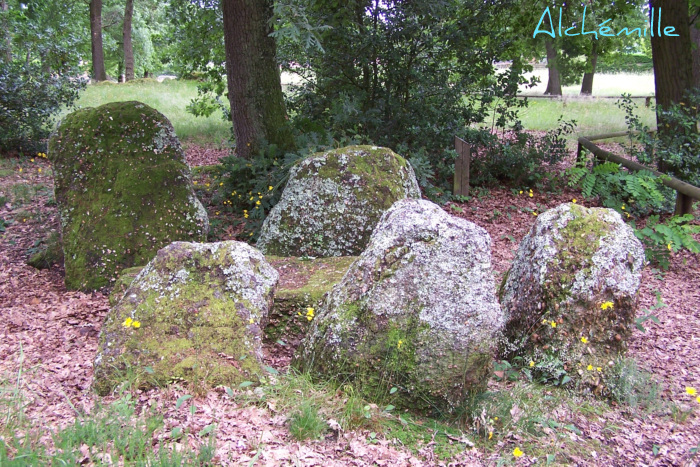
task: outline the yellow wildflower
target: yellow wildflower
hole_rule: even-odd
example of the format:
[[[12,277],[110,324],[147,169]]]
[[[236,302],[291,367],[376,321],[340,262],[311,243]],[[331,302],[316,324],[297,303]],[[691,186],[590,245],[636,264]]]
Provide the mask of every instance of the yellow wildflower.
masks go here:
[[[32,158],[31,157],[30,162],[34,162],[34,158]]]
[[[699,404],[700,402],[700,396],[698,396],[697,398],[696,396],[696,400]]]
[[[257,202],[256,200],[256,205],[258,205],[258,207],[261,203],[259,199]]]
[[[255,322],[253,318],[250,318],[249,320],[249,324],[254,324],[254,322]]]
[[[693,387],[686,387],[686,393],[692,396],[694,396],[697,394],[697,390]]]
[[[552,328],[556,328],[557,327],[557,323],[556,322],[552,320],[550,323],[550,324]]]
[[[125,320],[122,324],[122,326],[126,327],[130,327],[133,321],[132,318],[129,317],[125,319]]]
[[[513,452],[513,456],[517,458],[518,458],[524,455],[524,452],[518,447],[516,447]]]
[[[592,371],[593,369],[593,367],[590,363],[587,367],[588,372],[589,371]]]
[[[581,337],[581,342],[585,344],[588,343],[588,339],[585,337]]]
[[[535,366],[535,362],[534,361],[530,361],[529,364],[530,367],[534,367]]]
[[[521,190],[520,189],[519,194],[523,194],[523,191]]]
[[[489,431],[488,436],[489,441],[491,438],[492,440],[493,434],[493,432],[491,431]]]
[[[38,173],[41,173],[42,171],[42,169],[40,168],[38,168]]]
[[[577,203],[577,199],[575,197],[573,200],[572,198],[572,203],[576,204]]]
[[[199,183],[196,181],[194,181],[193,184],[196,185]]]
[[[307,308],[306,317],[308,321],[311,321],[314,317],[314,308],[310,307]]]
[[[602,310],[613,309],[614,305],[613,302],[608,301],[601,303],[601,308]]]
[[[624,203],[621,207],[622,210],[625,210],[626,209]]]
[[[268,186],[268,190],[271,191],[273,190],[273,186]]]
[[[223,182],[220,182],[219,186],[223,186]]]
[[[672,243],[668,243],[667,247],[669,251],[672,251]]]
[[[596,371],[598,372],[602,372],[602,367],[596,367]]]
[[[403,341],[401,340],[399,340],[397,344],[397,348],[400,349],[402,344],[403,344]]]
[[[139,323],[141,322],[140,321],[136,321],[136,320],[132,322],[132,327],[137,329],[140,328],[141,323]]]

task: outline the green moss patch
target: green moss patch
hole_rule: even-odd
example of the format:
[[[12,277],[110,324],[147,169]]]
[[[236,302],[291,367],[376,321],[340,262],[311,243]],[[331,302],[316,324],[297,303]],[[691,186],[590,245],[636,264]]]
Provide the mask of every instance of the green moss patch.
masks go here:
[[[48,155],[54,166],[55,178],[55,197],[60,209],[67,288],[89,290],[113,285],[122,269],[149,262],[160,248],[176,240],[205,240],[208,229],[206,213],[194,194],[189,168],[184,160],[184,153],[169,121],[157,111],[139,102],[117,102],[94,108],[81,109],[67,116],[50,139]]]
[[[197,389],[221,385],[235,385],[248,380],[257,380],[261,373],[262,351],[262,336],[278,275],[259,252],[245,244],[237,242],[202,244],[177,242],[159,251],[157,256],[131,284],[124,296],[110,312],[103,327],[95,368],[95,389],[101,394],[109,393],[119,384],[132,378],[137,386],[165,385],[174,380],[184,380]]]

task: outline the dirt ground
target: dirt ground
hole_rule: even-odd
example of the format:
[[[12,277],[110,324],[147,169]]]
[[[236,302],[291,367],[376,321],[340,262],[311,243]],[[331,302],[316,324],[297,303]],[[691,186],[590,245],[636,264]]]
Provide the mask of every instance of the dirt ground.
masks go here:
[[[25,264],[28,252],[58,226],[58,214],[52,200],[52,180],[47,160],[14,160],[11,174],[0,178],[0,192],[7,194],[10,186],[22,183],[39,188],[22,203],[0,205],[0,219],[14,219],[0,238],[0,382],[18,382],[26,397],[25,414],[42,434],[47,444],[51,444],[51,431],[70,424],[78,412],[90,412],[99,398],[91,391],[92,371],[99,331],[109,308],[106,295],[65,290],[60,266],[40,271]],[[686,415],[681,418],[662,413],[640,416],[622,407],[602,415],[573,414],[582,437],[598,439],[611,449],[593,456],[600,465],[697,465],[691,450],[700,448],[700,404],[686,392],[686,387],[700,388],[700,255],[674,253],[670,270],[662,273],[646,267],[639,296],[639,310],[648,309],[657,302],[657,291],[667,306],[654,311],[661,324],[645,321],[646,332],[635,331],[630,342],[630,355],[663,384],[663,399],[674,402]],[[385,438],[368,444],[366,432],[344,432],[324,440],[303,442],[294,441],[286,427],[287,414],[276,411],[275,407],[238,404],[219,388],[189,402],[196,407],[195,414],[175,408],[176,399],[186,393],[186,389],[176,386],[136,393],[140,407],[159,407],[165,418],[166,433],[172,426],[184,426],[192,433],[180,443],[198,446],[201,442],[196,433],[210,423],[217,423],[217,465],[428,465],[440,464],[429,445],[414,453]],[[578,197],[579,204],[588,205],[576,192],[565,190],[557,194],[533,192],[533,197],[504,189],[493,189],[486,195],[444,208],[487,229],[492,239],[494,269],[502,275],[508,268],[519,243],[534,222],[532,211],[539,212]],[[490,453],[468,448],[451,465],[495,465],[500,451],[512,450],[514,439],[503,438]],[[188,159],[193,166],[216,162],[221,153],[194,147],[188,150]],[[525,454],[516,463],[527,466],[535,461]],[[573,464],[588,465],[591,457],[579,461],[572,459]],[[605,430],[610,424],[617,427],[612,436]],[[491,382],[506,389],[508,383]]]

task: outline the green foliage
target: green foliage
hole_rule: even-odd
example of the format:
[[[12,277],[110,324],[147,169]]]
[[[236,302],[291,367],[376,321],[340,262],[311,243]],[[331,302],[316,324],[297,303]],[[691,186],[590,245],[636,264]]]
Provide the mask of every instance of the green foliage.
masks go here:
[[[645,253],[648,260],[665,270],[670,267],[670,252],[685,249],[693,253],[700,253],[700,244],[693,238],[693,234],[700,234],[700,225],[690,224],[694,219],[693,215],[687,214],[681,216],[673,216],[668,218],[663,222],[659,222],[659,215],[653,215],[648,218],[645,228],[635,230],[635,235],[641,240],[645,247]]]
[[[649,128],[641,123],[636,111],[636,106],[632,101],[629,95],[624,95],[618,103],[619,107],[624,110],[629,131],[638,131],[636,135],[631,133],[628,151],[643,164],[654,164],[666,173],[696,186],[700,185],[700,132],[697,127],[700,123],[700,88],[696,88],[687,92],[682,103],[673,103],[669,109],[657,109],[658,119],[663,126],[654,135]]]
[[[298,440],[313,439],[319,439],[327,428],[328,426],[318,413],[318,409],[310,401],[305,401],[297,411],[293,413],[289,420],[289,430],[291,435]]]
[[[575,121],[569,122],[563,121],[559,118],[557,127],[549,131],[543,136],[538,136],[525,132],[517,125],[513,131],[503,132],[506,120],[501,120],[497,124],[501,132],[495,132],[487,130],[468,130],[465,140],[477,147],[477,155],[472,160],[473,183],[493,183],[497,181],[507,181],[517,186],[532,186],[542,182],[547,175],[546,171],[541,169],[545,165],[552,165],[558,163],[567,153],[565,136],[574,132]]]
[[[653,71],[653,65],[651,56],[639,54],[613,53],[609,53],[600,57],[597,63],[596,72],[603,73],[645,73]]]
[[[661,389],[658,383],[653,379],[651,374],[639,368],[635,360],[630,358],[618,358],[612,367],[604,373],[603,380],[610,397],[617,402],[635,408],[650,410],[657,408],[660,404]]]
[[[284,153],[274,145],[261,145],[260,152],[250,159],[244,159],[233,154],[221,159],[221,164],[216,173],[218,190],[214,201],[221,204],[223,210],[244,216],[246,238],[256,238],[266,216],[279,200],[289,175],[289,171],[296,162],[313,153],[336,146],[332,140],[324,140],[322,135],[315,133],[296,136],[297,151]]]
[[[569,186],[581,189],[584,197],[599,197],[604,206],[620,212],[624,217],[628,218],[632,215],[643,215],[653,212],[669,210],[671,206],[671,191],[663,185],[662,179],[649,171],[630,172],[613,162],[607,162],[593,166],[591,170],[583,163],[567,170],[568,182]]]
[[[16,151],[33,153],[45,150],[44,139],[48,137],[52,123],[52,118],[65,106],[71,106],[78,96],[79,91],[85,87],[85,82],[67,74],[59,74],[43,71],[38,63],[10,63],[2,62],[0,66],[0,124],[0,152]]]

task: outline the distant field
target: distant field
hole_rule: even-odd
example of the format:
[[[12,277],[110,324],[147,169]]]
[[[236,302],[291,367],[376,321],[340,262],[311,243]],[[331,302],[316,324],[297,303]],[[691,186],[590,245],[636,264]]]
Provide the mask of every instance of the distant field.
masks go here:
[[[154,80],[146,80],[133,83],[118,84],[114,83],[105,83],[94,85],[89,85],[75,105],[79,107],[95,107],[106,103],[119,101],[138,100],[156,109],[162,113],[171,121],[180,140],[187,144],[196,144],[210,146],[219,146],[224,145],[230,136],[231,125],[224,121],[218,112],[207,118],[194,116],[186,111],[186,107],[197,94],[197,85],[196,81],[172,80],[166,80],[161,83]]]
[[[220,147],[224,146],[230,135],[231,125],[223,120],[218,112],[207,118],[193,116],[186,111],[186,107],[197,94],[197,83],[193,81],[167,80],[161,83],[154,80],[120,84],[113,83],[88,86],[77,102],[77,107],[95,107],[109,102],[131,100],[139,100],[157,109],[172,121],[178,136],[184,143]],[[615,106],[615,99],[594,99],[578,97],[578,87],[568,87],[564,89],[565,95],[564,100],[542,99],[529,99],[529,107],[519,112],[525,128],[535,130],[545,130],[555,127],[559,116],[563,115],[566,120],[577,120],[577,134],[593,134],[625,130],[624,113]],[[636,95],[648,95],[653,93],[653,75],[596,75],[594,82],[594,95],[617,95],[626,92]],[[640,98],[637,102],[640,117],[648,126],[654,126],[654,113],[644,106],[644,100]],[[536,70],[544,79],[539,95],[543,92],[546,85],[546,70]],[[623,85],[630,87],[625,91]]]

